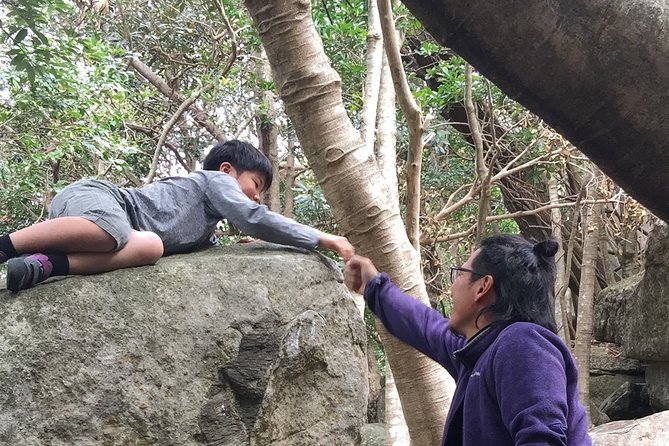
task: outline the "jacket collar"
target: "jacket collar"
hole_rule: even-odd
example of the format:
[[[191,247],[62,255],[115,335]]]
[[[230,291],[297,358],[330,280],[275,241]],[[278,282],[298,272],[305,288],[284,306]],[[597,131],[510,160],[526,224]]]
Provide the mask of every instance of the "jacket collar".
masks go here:
[[[464,365],[467,369],[472,370],[479,358],[496,339],[501,332],[515,321],[496,321],[482,329],[478,332],[468,341],[464,347],[458,350],[453,353],[454,357]]]

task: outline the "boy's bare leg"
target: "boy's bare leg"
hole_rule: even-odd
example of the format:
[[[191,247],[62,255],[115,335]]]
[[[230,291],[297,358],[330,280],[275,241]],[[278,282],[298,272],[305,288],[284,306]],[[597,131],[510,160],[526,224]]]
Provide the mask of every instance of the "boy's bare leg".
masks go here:
[[[18,253],[49,252],[61,252],[65,253],[80,252],[112,252],[116,247],[116,242],[113,237],[94,223],[82,217],[62,217],[44,221],[17,231],[9,235],[14,247]]]
[[[128,242],[121,250],[115,252],[83,253],[71,253],[67,255],[69,263],[69,272],[72,274],[92,274],[106,272],[129,267],[147,265],[156,263],[162,256],[163,252],[163,246],[162,241],[154,232],[145,232],[133,231],[130,235]]]
[[[50,254],[34,253],[26,257],[13,258],[8,261],[7,276],[7,288],[14,292],[34,286],[52,276],[72,274],[88,274],[105,272],[117,269],[135,266],[154,264],[163,255],[163,246],[162,241],[155,233],[146,231],[142,232],[134,231],[129,234],[128,241],[119,251],[105,252],[91,252],[60,254]]]

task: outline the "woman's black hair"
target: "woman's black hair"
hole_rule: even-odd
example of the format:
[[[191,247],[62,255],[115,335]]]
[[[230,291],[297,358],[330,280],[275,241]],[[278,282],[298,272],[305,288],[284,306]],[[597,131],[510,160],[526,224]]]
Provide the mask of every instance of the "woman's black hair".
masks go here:
[[[557,331],[554,313],[554,299],[555,263],[552,257],[558,252],[559,244],[554,240],[550,239],[535,243],[529,241],[518,235],[496,235],[483,240],[480,244],[478,253],[472,261],[472,269],[491,275],[494,279],[493,286],[496,296],[496,302],[482,310],[481,314],[490,312],[499,320],[533,322],[555,332]]]
[[[256,171],[261,173],[264,177],[264,190],[268,189],[272,182],[273,177],[271,161],[259,150],[251,144],[237,140],[230,140],[216,145],[208,153],[203,162],[203,170],[207,170],[218,171],[222,162],[228,162],[240,174],[246,171]]]

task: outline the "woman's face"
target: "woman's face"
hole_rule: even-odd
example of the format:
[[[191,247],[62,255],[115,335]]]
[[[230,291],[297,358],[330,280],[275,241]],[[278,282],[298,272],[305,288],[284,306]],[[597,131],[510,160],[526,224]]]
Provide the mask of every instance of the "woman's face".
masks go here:
[[[473,331],[472,335],[479,331],[476,327],[476,317],[478,316],[479,308],[475,299],[477,291],[480,287],[479,281],[485,276],[478,275],[468,271],[458,271],[451,286],[452,305],[451,314],[449,321],[449,329],[458,334],[469,337],[469,333]],[[471,270],[473,261],[480,250],[476,250],[460,268]]]

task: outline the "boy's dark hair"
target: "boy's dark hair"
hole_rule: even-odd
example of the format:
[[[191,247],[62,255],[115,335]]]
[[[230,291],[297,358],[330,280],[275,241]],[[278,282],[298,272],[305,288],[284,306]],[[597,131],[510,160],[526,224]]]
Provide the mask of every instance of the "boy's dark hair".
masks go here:
[[[556,333],[557,329],[554,314],[554,297],[555,263],[552,258],[558,250],[558,243],[553,240],[546,240],[535,244],[517,235],[496,235],[483,240],[480,244],[478,253],[472,262],[472,269],[492,275],[494,280],[493,288],[496,294],[496,302],[482,310],[481,314],[489,312],[495,315],[499,320],[533,322]],[[471,280],[480,278],[475,276]]]
[[[203,170],[218,171],[222,162],[229,162],[239,175],[246,171],[256,171],[261,173],[265,178],[264,190],[268,189],[272,182],[273,177],[271,161],[258,149],[249,143],[237,140],[231,140],[215,145],[208,153],[203,162]]]

